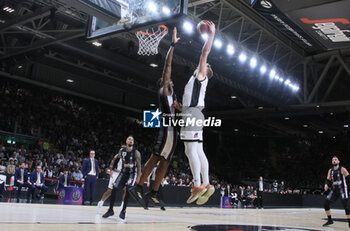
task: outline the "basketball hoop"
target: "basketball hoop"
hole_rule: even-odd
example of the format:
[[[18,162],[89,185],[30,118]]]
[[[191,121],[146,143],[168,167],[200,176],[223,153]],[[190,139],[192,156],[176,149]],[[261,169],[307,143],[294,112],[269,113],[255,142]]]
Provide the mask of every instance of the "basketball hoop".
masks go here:
[[[149,55],[147,56],[158,54],[158,49],[159,43],[164,36],[168,33],[168,28],[164,25],[159,25],[157,31],[154,31],[152,27],[151,29],[152,33],[150,33],[147,28],[146,32],[141,31],[141,30],[136,32],[136,35],[139,41],[139,47],[138,54],[141,55]]]

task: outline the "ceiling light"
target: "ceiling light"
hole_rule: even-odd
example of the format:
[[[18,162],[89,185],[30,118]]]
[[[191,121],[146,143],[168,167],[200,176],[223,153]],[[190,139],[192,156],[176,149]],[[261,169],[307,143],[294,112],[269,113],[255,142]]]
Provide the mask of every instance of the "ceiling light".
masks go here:
[[[238,97],[234,96],[231,96],[231,99],[236,99]]]
[[[189,21],[185,21],[183,25],[184,30],[188,33],[192,33],[193,31],[193,26]]]
[[[71,79],[67,79],[66,81],[70,83],[73,83],[75,81]]]
[[[261,106],[257,108],[260,110],[262,110],[264,108]]]
[[[229,55],[233,55],[235,51],[233,45],[229,44],[228,46],[227,44],[227,50],[226,50]]]
[[[275,77],[276,73],[275,69],[272,69],[270,72],[269,76],[272,78]]]
[[[223,44],[221,40],[217,39],[214,41],[214,45],[215,47],[220,49],[221,48]]]
[[[322,134],[325,133],[321,130],[317,132],[320,134]]]
[[[287,120],[291,119],[288,117],[283,118],[286,120]]]
[[[167,7],[163,7],[162,10],[164,14],[169,15],[170,15],[171,12],[169,8]]]
[[[242,53],[239,55],[239,59],[242,63],[246,61],[247,57],[245,53]]]
[[[158,64],[152,63],[151,62],[150,66],[156,68],[154,67],[158,67]]]
[[[254,57],[250,59],[250,66],[251,68],[255,68],[257,65],[257,59]]]
[[[150,106],[155,107],[157,105],[152,103],[151,102]]]
[[[240,130],[236,128],[236,129],[233,130],[236,132],[238,132]]]
[[[350,126],[346,124],[345,126],[344,124],[344,128],[348,128]]]
[[[263,74],[267,71],[267,70],[266,66],[262,66],[260,69],[260,73]]]
[[[148,8],[150,11],[155,13],[155,11],[156,13],[158,8],[157,5],[153,2],[152,1],[148,3]]]
[[[306,124],[304,124],[303,127],[306,128],[309,126]]]
[[[207,40],[208,38],[208,34],[206,33],[202,34],[201,35],[202,39]]]
[[[93,42],[92,44],[98,47],[102,46],[102,43],[101,43],[97,41]]]

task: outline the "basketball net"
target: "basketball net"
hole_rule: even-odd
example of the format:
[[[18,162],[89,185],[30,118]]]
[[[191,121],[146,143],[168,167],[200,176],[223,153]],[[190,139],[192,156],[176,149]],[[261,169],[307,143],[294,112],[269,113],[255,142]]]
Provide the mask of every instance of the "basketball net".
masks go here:
[[[139,41],[139,47],[138,54],[141,55],[149,55],[147,56],[158,54],[158,47],[161,40],[168,32],[168,28],[164,25],[160,25],[156,31],[155,32],[153,28],[149,29],[153,32],[149,32],[147,28],[146,32],[141,31],[141,30],[136,32],[136,35]]]

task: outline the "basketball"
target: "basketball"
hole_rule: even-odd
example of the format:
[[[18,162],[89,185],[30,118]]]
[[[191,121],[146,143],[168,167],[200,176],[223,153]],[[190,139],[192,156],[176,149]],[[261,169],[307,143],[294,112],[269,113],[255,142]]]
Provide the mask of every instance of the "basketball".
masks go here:
[[[204,34],[209,32],[209,27],[207,23],[209,21],[205,20],[200,21],[197,25],[197,30],[199,34]]]

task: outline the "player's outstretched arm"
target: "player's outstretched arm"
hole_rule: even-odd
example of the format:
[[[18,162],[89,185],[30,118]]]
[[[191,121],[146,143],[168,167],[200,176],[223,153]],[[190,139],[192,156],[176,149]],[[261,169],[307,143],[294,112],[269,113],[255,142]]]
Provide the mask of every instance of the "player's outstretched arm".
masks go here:
[[[198,80],[204,80],[206,76],[207,70],[207,59],[211,49],[215,35],[215,25],[212,21],[208,21],[209,31],[209,36],[202,49],[202,52],[200,58],[198,69],[199,69],[198,72],[197,76]]]
[[[172,43],[170,47],[166,56],[165,63],[163,70],[162,78],[163,88],[162,87],[163,91],[162,94],[165,95],[171,95],[171,92],[169,92],[169,85],[171,81],[172,59],[173,60],[174,47],[175,45],[180,39],[181,38],[177,37],[177,31],[176,27],[174,27],[172,37]]]
[[[136,182],[139,183],[140,183],[139,181],[141,176],[141,155],[139,151],[136,151],[136,159],[137,173],[137,177]],[[143,182],[140,182],[142,183],[143,186]]]

